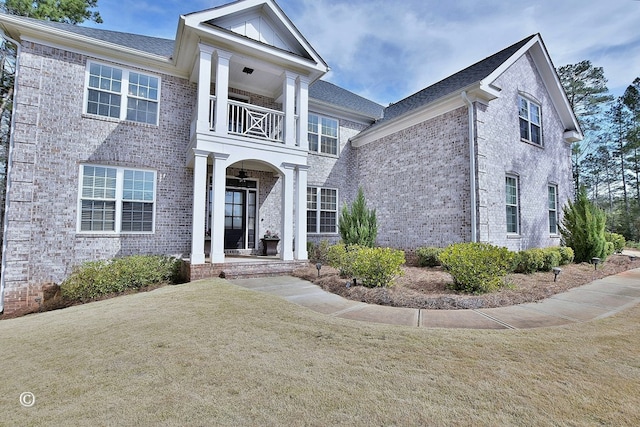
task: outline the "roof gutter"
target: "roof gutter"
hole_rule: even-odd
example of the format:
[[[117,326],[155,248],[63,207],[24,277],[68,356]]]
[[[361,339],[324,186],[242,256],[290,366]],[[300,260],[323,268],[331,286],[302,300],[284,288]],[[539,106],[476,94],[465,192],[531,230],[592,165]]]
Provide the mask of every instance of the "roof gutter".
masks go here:
[[[470,191],[471,235],[471,242],[477,242],[477,219],[476,174],[475,147],[474,107],[473,109],[473,104],[468,97],[466,91],[462,91],[461,95],[468,106],[469,136],[470,175]]]
[[[16,45],[16,59],[14,83],[13,96],[13,110],[11,116],[9,143],[9,147],[7,157],[7,164],[5,172],[5,183],[6,187],[5,200],[5,206],[3,224],[2,255],[0,278],[0,313],[4,312],[4,301],[6,262],[7,244],[8,217],[7,213],[9,209],[11,181],[12,160],[14,148],[14,141],[16,109],[16,102],[18,90],[18,82],[19,62],[21,47],[19,42],[7,36],[2,28],[0,28],[0,37]]]

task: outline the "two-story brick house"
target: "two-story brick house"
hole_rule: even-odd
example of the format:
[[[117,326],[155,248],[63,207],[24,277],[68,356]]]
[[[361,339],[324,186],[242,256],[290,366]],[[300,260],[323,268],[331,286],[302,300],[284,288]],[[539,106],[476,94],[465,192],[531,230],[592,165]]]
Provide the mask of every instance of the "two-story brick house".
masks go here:
[[[289,271],[307,260],[307,241],[336,240],[339,210],[363,186],[369,205],[379,212],[379,244],[406,249],[465,241],[485,241],[515,249],[559,244],[557,225],[562,205],[571,197],[570,143],[582,136],[539,34],[530,37],[456,74],[386,108],[320,79],[330,68],[273,0],[245,0],[180,17],[174,41],[0,14],[0,27],[19,47],[9,166],[0,294],[4,310],[14,310],[37,302],[44,284],[61,282],[81,262],[138,253],[167,254],[184,258],[192,279],[235,269],[239,255],[261,254],[266,234],[278,235],[278,258],[245,258],[245,270]]]

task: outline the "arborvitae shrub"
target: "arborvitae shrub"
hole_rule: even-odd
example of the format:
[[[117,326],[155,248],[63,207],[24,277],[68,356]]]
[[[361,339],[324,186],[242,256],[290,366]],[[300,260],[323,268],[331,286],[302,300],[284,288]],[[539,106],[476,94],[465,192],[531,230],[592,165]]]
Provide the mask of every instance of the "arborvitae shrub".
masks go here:
[[[377,235],[377,222],[375,209],[371,210],[367,208],[363,190],[360,188],[357,196],[350,209],[344,204],[339,220],[338,225],[339,232],[342,240],[346,245],[357,245],[369,247],[374,247]]]
[[[581,190],[574,202],[569,201],[568,205],[564,208],[564,215],[560,229],[564,244],[574,249],[576,263],[585,262],[590,262],[592,258],[597,257],[604,261],[606,257],[606,245],[605,232],[606,214],[589,200],[584,190]]]

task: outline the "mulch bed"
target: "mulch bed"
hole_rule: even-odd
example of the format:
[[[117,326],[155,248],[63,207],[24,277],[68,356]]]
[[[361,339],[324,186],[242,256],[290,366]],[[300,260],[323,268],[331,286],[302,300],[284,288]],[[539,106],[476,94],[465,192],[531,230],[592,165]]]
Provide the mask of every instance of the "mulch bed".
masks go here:
[[[403,267],[404,275],[396,279],[393,286],[389,288],[368,288],[360,285],[347,287],[348,278],[341,278],[336,270],[328,266],[323,266],[319,277],[314,263],[305,268],[294,272],[295,276],[311,281],[326,290],[348,299],[373,304],[401,307],[432,309],[475,309],[507,306],[538,301],[598,279],[631,269],[640,268],[640,257],[633,260],[627,255],[612,255],[594,271],[594,265],[586,263],[565,265],[555,283],[553,272],[540,272],[532,274],[509,274],[506,280],[508,286],[496,292],[476,295],[465,294],[449,289],[453,282],[452,277],[440,267],[429,268]]]

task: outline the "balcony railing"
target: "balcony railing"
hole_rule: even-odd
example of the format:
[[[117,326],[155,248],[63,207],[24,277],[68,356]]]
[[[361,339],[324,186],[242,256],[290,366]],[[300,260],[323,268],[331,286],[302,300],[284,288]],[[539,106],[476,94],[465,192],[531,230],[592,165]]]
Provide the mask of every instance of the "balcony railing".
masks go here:
[[[278,111],[241,102],[230,100],[228,102],[228,132],[230,134],[280,143],[284,143],[284,132],[285,116],[283,112]],[[216,100],[214,95],[210,100],[210,112],[209,116],[210,124],[210,129],[214,131],[215,115],[215,106]]]

